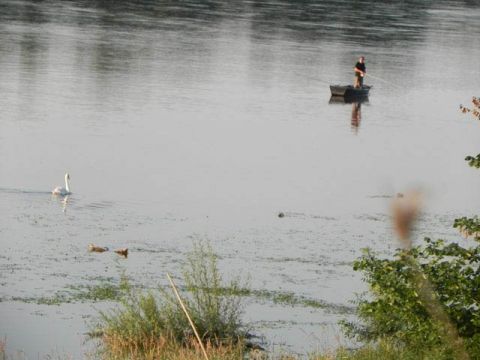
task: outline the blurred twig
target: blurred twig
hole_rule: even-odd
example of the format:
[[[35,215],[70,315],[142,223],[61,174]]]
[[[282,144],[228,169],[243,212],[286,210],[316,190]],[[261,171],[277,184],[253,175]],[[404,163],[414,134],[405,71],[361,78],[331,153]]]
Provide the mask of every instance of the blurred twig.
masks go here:
[[[420,300],[429,314],[440,326],[441,335],[444,341],[451,346],[454,351],[453,357],[460,360],[469,360],[470,358],[466,350],[462,339],[459,335],[456,327],[451,321],[448,315],[444,310],[436,295],[433,287],[418,263],[409,251],[407,251],[405,260],[409,263],[413,271],[414,279],[414,286],[416,287]],[[393,223],[401,244],[406,250],[412,250],[412,245],[411,230],[419,212],[421,204],[421,198],[419,192],[412,192],[401,198],[396,198],[392,205]]]

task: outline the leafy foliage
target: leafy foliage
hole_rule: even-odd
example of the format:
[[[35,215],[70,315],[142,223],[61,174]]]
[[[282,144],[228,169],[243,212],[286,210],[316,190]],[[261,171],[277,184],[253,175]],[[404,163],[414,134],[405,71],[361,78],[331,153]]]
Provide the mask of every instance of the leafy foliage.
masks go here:
[[[472,236],[478,239],[480,235],[480,219],[477,217],[470,218],[464,217],[456,219],[455,218],[454,224],[454,228],[458,228],[462,235],[466,237]]]
[[[478,118],[476,119],[480,120],[480,98],[474,97],[472,97],[472,99],[471,104],[472,102],[472,106],[471,108],[465,107],[467,106],[460,105],[460,110],[464,113],[471,113],[473,117]]]
[[[121,301],[121,306],[108,312],[101,312],[98,327],[92,334],[101,337],[101,347],[106,354],[127,358],[134,355],[142,354],[147,358],[152,351],[157,355],[152,358],[163,358],[163,352],[169,352],[173,346],[178,353],[179,346],[191,347],[194,343],[193,338],[194,334],[181,308],[173,294],[165,289],[160,289],[156,292],[138,293],[132,287],[128,287],[129,291]],[[241,287],[238,279],[224,285],[217,266],[217,257],[209,246],[198,242],[189,256],[184,274],[185,286],[181,296],[204,343],[211,347],[220,347],[238,350],[237,343],[243,344],[246,332],[241,321],[242,306],[240,297],[236,295]]]
[[[434,241],[426,237],[424,246],[397,250],[393,259],[381,259],[369,250],[365,250],[364,255],[354,263],[354,270],[363,272],[365,281],[370,285],[372,299],[360,299],[358,307],[358,316],[364,323],[345,323],[348,334],[365,341],[376,341],[380,339],[388,339],[409,348],[419,348],[434,349],[447,356],[454,356],[457,344],[445,340],[445,333],[450,325],[464,343],[471,358],[480,360],[480,245],[464,247],[456,243],[447,243],[442,240]],[[477,219],[456,219],[457,227],[464,227],[476,232]],[[444,312],[448,317],[446,321],[440,316]],[[440,311],[434,307],[435,302],[441,307]]]
[[[394,259],[379,259],[370,250],[366,250],[363,256],[354,263],[354,269],[363,271],[365,279],[370,286],[374,300],[360,300],[358,311],[361,318],[365,320],[367,325],[361,329],[356,329],[361,338],[369,340],[391,336],[403,342],[412,344],[420,341],[432,345],[441,343],[437,322],[430,315],[419,294],[420,290],[415,284],[416,267],[418,263],[422,272],[430,281],[438,299],[457,328],[460,336],[467,339],[480,339],[480,246],[469,247],[465,248],[456,243],[447,244],[442,240],[433,241],[425,237],[425,246],[404,250],[397,250]]]
[[[385,341],[389,344],[396,344],[402,349],[418,349],[439,352],[437,358],[466,359],[480,359],[480,219],[476,216],[471,218],[465,217],[455,219],[453,226],[459,230],[465,237],[471,237],[476,241],[464,246],[460,244],[425,238],[423,246],[410,247],[397,250],[391,259],[382,259],[367,248],[361,258],[354,262],[354,270],[361,271],[370,288],[370,297],[363,297],[358,300],[358,313],[361,323],[344,322],[349,335],[368,341]],[[470,113],[480,121],[480,100],[474,96],[471,109],[460,105],[462,113]],[[475,158],[470,156],[466,158],[471,166],[480,168],[480,154]]]
[[[393,259],[380,259],[367,249],[363,256],[354,263],[354,269],[363,272],[366,281],[370,286],[373,300],[364,299],[359,301],[358,315],[364,321],[364,325],[346,324],[350,334],[358,336],[361,340],[376,340],[387,336],[405,344],[418,346],[419,343],[423,345],[449,347],[442,340],[439,320],[432,317],[427,304],[423,301],[420,293],[423,289],[418,287],[415,278],[419,273],[417,267],[431,283],[436,297],[473,354],[480,356],[480,310],[480,246],[463,247],[456,243],[446,243],[442,240],[433,241],[425,237],[425,246],[404,250],[397,250]]]
[[[475,118],[480,121],[480,98],[474,97],[473,96],[471,103],[472,103],[471,108],[461,105],[460,106],[460,110],[464,113],[469,113]],[[480,154],[479,154],[475,156],[467,156],[464,161],[468,161],[469,166],[477,168],[480,168]]]
[[[477,154],[475,157],[471,156],[467,156],[465,157],[465,161],[468,161],[469,166],[477,168],[480,168],[480,154]]]
[[[186,299],[187,306],[191,312],[191,316],[201,336],[211,341],[218,341],[224,339],[235,339],[246,335],[242,330],[241,316],[242,312],[242,297],[233,295],[240,292],[242,287],[238,278],[231,280],[227,286],[228,291],[226,291],[217,264],[218,260],[217,256],[208,244],[200,242],[194,244],[194,248],[187,258],[187,266],[184,272],[185,285],[189,295]]]

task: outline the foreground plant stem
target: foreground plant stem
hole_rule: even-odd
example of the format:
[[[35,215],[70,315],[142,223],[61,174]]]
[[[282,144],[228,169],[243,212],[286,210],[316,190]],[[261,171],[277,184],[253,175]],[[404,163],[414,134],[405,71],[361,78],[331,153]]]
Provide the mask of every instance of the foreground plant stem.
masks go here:
[[[471,360],[465,348],[463,340],[459,335],[457,328],[452,322],[440,303],[432,285],[416,260],[411,254],[412,246],[411,229],[420,209],[420,195],[417,193],[411,193],[404,198],[395,200],[392,207],[394,226],[401,244],[407,250],[404,255],[407,263],[412,268],[414,285],[417,290],[421,302],[432,319],[436,321],[440,326],[440,335],[445,343],[450,345],[454,351],[454,358],[460,360]]]
[[[210,360],[209,359],[202,341],[192,320],[178,292],[174,282],[173,281],[169,274],[167,272],[167,276],[175,294],[175,295],[179,302],[195,334],[201,348],[206,360]]]

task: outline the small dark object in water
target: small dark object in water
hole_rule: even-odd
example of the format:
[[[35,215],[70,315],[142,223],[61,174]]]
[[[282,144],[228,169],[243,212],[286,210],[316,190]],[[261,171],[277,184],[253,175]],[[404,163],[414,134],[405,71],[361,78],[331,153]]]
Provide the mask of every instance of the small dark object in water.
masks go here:
[[[285,217],[285,214],[282,212],[281,211],[278,215],[279,218],[281,218]]]
[[[397,198],[403,198],[404,196],[404,194],[402,193],[397,193],[396,197],[397,195]]]

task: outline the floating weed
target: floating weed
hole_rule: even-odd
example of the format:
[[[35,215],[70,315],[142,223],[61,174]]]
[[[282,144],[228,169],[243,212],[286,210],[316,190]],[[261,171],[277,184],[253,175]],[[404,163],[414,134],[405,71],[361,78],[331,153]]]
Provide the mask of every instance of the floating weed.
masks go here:
[[[264,290],[254,290],[246,288],[222,288],[220,292],[224,295],[256,298],[270,301],[276,304],[294,306],[299,306],[326,310],[337,313],[346,314],[354,313],[355,309],[354,307],[339,304],[331,303],[322,300],[310,298],[287,291],[275,291],[263,289]]]
[[[270,297],[273,302],[288,305],[296,305],[298,302],[298,300],[294,293],[288,292],[273,292]]]
[[[129,291],[131,286],[123,276],[118,283],[103,281],[97,284],[68,285],[65,290],[56,292],[53,296],[47,297],[43,296],[37,297],[32,296],[28,297],[22,297],[2,298],[0,301],[15,301],[27,303],[34,303],[40,305],[59,305],[68,303],[83,302],[110,301],[120,301]]]
[[[321,261],[322,262],[326,261],[326,258],[322,256],[322,257],[303,258],[301,257],[265,257],[261,258],[262,260],[275,263],[282,263],[291,262],[305,264],[317,264]]]
[[[33,303],[39,305],[59,305],[63,303],[68,303],[70,302],[67,298],[62,295],[57,294],[51,297],[13,297],[6,299],[3,300],[6,301],[10,301],[28,303]]]
[[[104,283],[96,285],[72,285],[68,287],[72,291],[71,296],[71,301],[108,301],[106,300],[114,301],[119,300],[122,296],[122,291],[119,285],[108,283]]]

